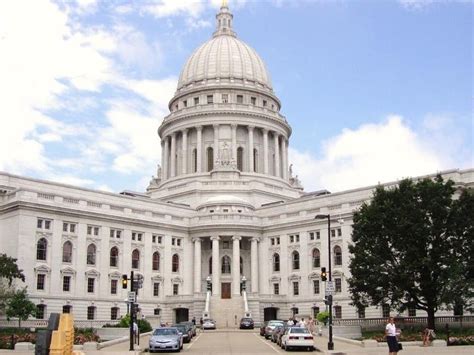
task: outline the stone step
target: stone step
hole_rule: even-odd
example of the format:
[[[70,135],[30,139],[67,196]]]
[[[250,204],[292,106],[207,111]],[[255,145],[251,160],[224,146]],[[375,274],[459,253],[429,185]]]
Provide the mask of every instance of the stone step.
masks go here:
[[[215,320],[218,328],[238,328],[240,324],[240,320],[244,314],[244,309],[243,298],[240,296],[231,296],[234,298],[228,299],[221,299],[220,296],[212,296],[210,302],[210,314],[211,318]]]

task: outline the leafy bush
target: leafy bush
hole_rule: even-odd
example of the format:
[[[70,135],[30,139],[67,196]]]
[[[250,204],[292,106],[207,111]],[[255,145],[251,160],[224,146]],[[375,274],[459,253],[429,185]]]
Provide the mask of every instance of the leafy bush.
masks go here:
[[[119,328],[129,328],[130,324],[130,317],[128,314],[121,318],[119,323],[115,324],[105,324],[104,327]],[[138,319],[137,323],[140,333],[148,332],[152,330],[153,329],[151,325],[147,320],[143,319]]]
[[[328,321],[329,317],[329,313],[328,311],[324,311],[317,314],[317,318],[318,322],[324,323],[326,325]]]
[[[99,336],[96,334],[93,328],[75,328],[74,333],[74,344],[78,344],[82,345],[86,342],[99,342],[100,340]]]

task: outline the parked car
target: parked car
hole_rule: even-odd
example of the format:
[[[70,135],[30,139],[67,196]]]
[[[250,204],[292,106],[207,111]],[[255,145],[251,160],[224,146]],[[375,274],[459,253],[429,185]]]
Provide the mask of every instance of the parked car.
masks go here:
[[[286,325],[285,323],[283,324],[279,324],[274,328],[270,338],[271,341],[275,343],[277,342],[278,337],[279,333],[284,331]]]
[[[282,346],[281,344],[281,340],[283,335],[288,327],[289,327],[287,323],[286,324],[285,322],[283,327],[279,327],[278,331],[274,332],[273,336],[274,336],[276,340],[275,341],[277,345]]]
[[[178,331],[182,333],[183,341],[184,343],[188,343],[191,341],[192,335],[192,331],[187,325],[183,324],[176,324],[171,327],[174,327],[178,329]]]
[[[269,321],[265,321],[265,323],[264,321],[260,327],[260,336],[264,336],[265,334],[265,329],[268,322]]]
[[[313,336],[308,329],[299,327],[290,327],[285,330],[281,340],[283,350],[284,348],[287,352],[291,348],[305,348],[310,351],[314,351],[314,343]]]
[[[202,328],[205,329],[216,329],[216,322],[212,319],[204,319]]]
[[[192,332],[192,337],[196,336],[197,332],[197,330],[196,326],[193,322],[189,321],[185,321],[187,322],[180,322],[180,324],[184,324],[189,326],[191,328]]]
[[[242,318],[240,321],[240,329],[254,329],[254,322],[252,318]]]
[[[264,335],[266,339],[269,339],[271,336],[274,329],[277,325],[283,325],[285,322],[281,320],[269,320],[265,328],[265,333]]]
[[[152,353],[159,351],[168,351],[173,350],[179,352],[183,347],[183,339],[182,335],[177,328],[171,327],[164,327],[155,329],[151,336],[149,340],[149,352]]]

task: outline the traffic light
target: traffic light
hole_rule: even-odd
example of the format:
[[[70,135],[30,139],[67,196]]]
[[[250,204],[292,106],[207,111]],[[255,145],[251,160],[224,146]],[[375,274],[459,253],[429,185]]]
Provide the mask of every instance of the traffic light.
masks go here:
[[[128,276],[125,274],[123,274],[122,277],[122,287],[123,289],[127,289],[128,285]]]
[[[325,302],[324,300],[325,305],[331,305],[332,303],[332,295],[329,295],[325,297]]]
[[[321,269],[321,280],[323,281],[327,281],[327,276],[326,269],[327,268],[323,267]]]

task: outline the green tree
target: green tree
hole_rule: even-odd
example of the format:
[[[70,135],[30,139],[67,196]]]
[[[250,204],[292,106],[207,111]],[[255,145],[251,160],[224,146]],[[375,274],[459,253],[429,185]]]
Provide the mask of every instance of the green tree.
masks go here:
[[[352,255],[349,267],[352,275],[348,281],[353,303],[358,306],[379,305],[386,303],[401,312],[410,307],[426,311],[428,319],[428,327],[434,329],[435,325],[434,316],[438,309],[451,307],[460,300],[468,307],[472,301],[473,291],[474,196],[471,190],[464,189],[459,193],[451,180],[444,182],[440,175],[433,179],[424,179],[415,183],[409,179],[401,181],[399,185],[391,188],[378,187],[371,202],[363,205],[359,211],[354,214],[353,243],[348,247]]]
[[[12,258],[6,255],[7,254],[0,253],[0,314],[3,314],[7,302],[9,298],[11,298],[14,293],[14,289],[12,286],[14,280],[17,279],[24,281],[25,279],[22,269],[19,269],[16,263],[17,259]]]
[[[36,307],[34,303],[29,300],[26,289],[25,287],[24,289],[16,291],[11,298],[7,301],[6,313],[8,318],[18,318],[19,323],[19,327],[21,327],[21,320],[27,320],[29,316],[35,315],[36,311]]]

